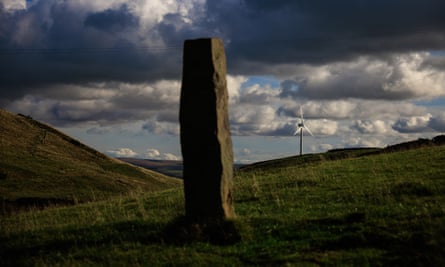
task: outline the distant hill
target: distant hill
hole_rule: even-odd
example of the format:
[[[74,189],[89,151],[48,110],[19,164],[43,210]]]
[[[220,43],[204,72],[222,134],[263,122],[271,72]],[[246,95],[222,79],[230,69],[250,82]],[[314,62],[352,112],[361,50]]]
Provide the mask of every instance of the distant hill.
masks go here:
[[[151,159],[129,158],[118,158],[118,159],[128,163],[154,171],[173,177],[179,178],[183,178],[183,162],[175,160],[157,160]],[[246,164],[234,163],[234,169],[236,170],[240,168]]]
[[[294,156],[283,158],[269,160],[246,165],[239,168],[240,171],[248,171],[265,170],[278,167],[299,166],[311,163],[332,160],[339,160],[349,158],[355,158],[369,155],[385,153],[390,153],[411,150],[426,147],[440,146],[445,145],[445,135],[440,135],[430,139],[421,138],[417,140],[410,141],[388,146],[384,148],[354,148],[334,149],[323,153],[307,154],[300,156]]]
[[[1,210],[25,206],[42,206],[50,204],[67,204],[90,201],[130,193],[136,191],[150,191],[161,190],[177,186],[181,183],[178,179],[131,165],[109,157],[83,144],[46,124],[41,123],[28,116],[16,115],[0,109],[0,206]]]
[[[313,154],[306,154],[302,156],[294,156],[263,161],[250,164],[234,164],[234,170],[247,171],[277,167],[282,167],[299,165],[330,160],[339,160],[347,158],[352,158],[381,153],[389,153],[410,150],[425,147],[445,145],[445,135],[440,135],[430,139],[419,138],[421,139],[401,143],[388,146],[384,148],[367,147],[347,148],[333,149],[326,152]],[[160,160],[133,158],[118,158],[119,160],[173,177],[182,178],[182,172],[183,168],[182,161],[166,160]]]
[[[155,160],[151,159],[129,158],[118,158],[118,159],[131,164],[151,170],[173,177],[182,178],[183,165],[182,161],[170,160]]]

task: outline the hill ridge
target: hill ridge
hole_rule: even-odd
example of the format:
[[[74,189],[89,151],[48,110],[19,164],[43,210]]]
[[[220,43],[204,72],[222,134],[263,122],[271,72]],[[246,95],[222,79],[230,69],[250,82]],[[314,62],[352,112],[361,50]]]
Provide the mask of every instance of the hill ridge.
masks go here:
[[[247,165],[245,165],[239,168],[240,171],[253,171],[277,167],[281,167],[301,165],[329,160],[339,160],[349,158],[353,158],[385,153],[391,153],[409,150],[418,149],[424,147],[440,146],[445,145],[445,135],[438,135],[431,139],[421,138],[388,146],[384,148],[368,147],[345,148],[333,149],[323,153],[307,154],[300,156],[299,155],[257,162]]]
[[[17,115],[0,108],[0,213],[23,206],[46,206],[51,203],[60,204],[69,204],[109,198],[113,196],[129,194],[136,191],[154,191],[168,189],[182,184],[179,180],[159,173],[135,166],[107,156],[101,153],[45,123],[40,122],[22,114]]]
[[[43,130],[48,131],[55,134],[72,144],[82,148],[87,151],[97,156],[107,158],[106,154],[101,153],[94,149],[82,143],[76,139],[52,127],[47,124],[35,120],[30,116],[19,113],[17,115],[23,118],[31,124]]]

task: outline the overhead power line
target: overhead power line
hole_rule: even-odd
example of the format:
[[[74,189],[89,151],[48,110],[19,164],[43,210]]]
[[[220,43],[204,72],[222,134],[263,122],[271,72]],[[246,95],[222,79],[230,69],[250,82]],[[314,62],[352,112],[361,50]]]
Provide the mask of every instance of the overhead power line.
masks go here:
[[[277,44],[284,45],[296,43],[325,42],[330,42],[369,41],[373,39],[378,40],[388,38],[388,36],[407,35],[415,35],[419,38],[423,35],[427,35],[433,33],[437,35],[437,32],[419,28],[414,29],[394,30],[388,29],[352,34],[348,33],[331,35],[327,34],[321,34],[310,36],[303,35],[283,38],[255,38],[251,39],[247,38],[228,38],[225,43],[228,45],[266,45]],[[133,46],[111,47],[70,47],[66,48],[52,47],[47,48],[37,47],[22,47],[0,48],[0,56],[5,55],[67,55],[90,54],[127,53],[146,53],[157,54],[182,51],[183,45],[181,41],[174,43],[168,43],[164,45],[152,46]]]
[[[0,55],[66,55],[77,54],[97,54],[120,53],[153,53],[153,54],[169,52],[182,51],[182,44],[180,45],[154,46],[128,47],[84,47],[62,48],[0,48]]]

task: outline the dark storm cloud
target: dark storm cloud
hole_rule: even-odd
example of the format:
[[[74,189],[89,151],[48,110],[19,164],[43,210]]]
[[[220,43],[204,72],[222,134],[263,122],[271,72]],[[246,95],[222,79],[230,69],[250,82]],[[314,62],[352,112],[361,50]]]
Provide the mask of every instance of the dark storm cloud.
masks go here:
[[[95,13],[89,14],[84,21],[84,25],[96,28],[100,30],[113,32],[117,32],[125,30],[127,28],[137,27],[139,24],[139,20],[129,11],[128,6],[124,4],[118,9],[108,9],[104,11]]]
[[[104,81],[135,82],[155,81],[160,78],[180,78],[180,49],[170,49],[166,50],[144,46],[143,41],[138,35],[140,31],[139,19],[130,13],[126,5],[96,13],[74,9],[64,2],[40,1],[27,10],[13,13],[0,12],[0,61],[0,85],[2,98],[11,99],[19,98],[26,94],[40,93],[57,89],[53,84],[81,84]]]
[[[89,11],[63,1],[38,1],[25,10],[14,12],[7,12],[0,7],[0,98],[5,99],[16,99],[28,94],[40,93],[41,89],[56,84],[84,84],[93,82],[110,81],[137,83],[180,78],[182,45],[183,39],[207,36],[217,36],[223,38],[226,44],[229,70],[230,74],[280,74],[276,67],[280,64],[303,64],[317,65],[333,62],[344,62],[362,56],[386,58],[392,53],[440,50],[445,49],[445,2],[441,0],[392,0],[357,1],[353,0],[334,1],[284,0],[273,1],[257,0],[226,0],[222,1],[208,1],[204,8],[190,8],[186,16],[177,9],[165,14],[152,25],[144,29],[141,14],[130,8],[130,3],[99,11]],[[387,92],[371,80],[360,90],[356,75],[347,75],[340,80],[331,80],[334,86],[344,87],[345,82],[351,86],[342,91],[353,97],[376,98],[388,98]],[[304,80],[296,80],[299,84],[298,90],[283,88],[283,98],[299,94],[310,97],[321,92],[328,97],[338,93],[334,90],[322,91],[330,86],[320,87],[318,91],[305,87]],[[433,60],[429,64],[439,69],[444,69],[443,61]],[[400,98],[396,91],[389,98]],[[158,43],[154,48],[146,43]]]
[[[444,49],[445,37],[445,19],[443,15],[445,11],[445,2],[436,0],[418,1],[380,1],[267,1],[248,0],[244,1],[232,1],[230,5],[220,1],[213,1],[209,3],[209,13],[215,28],[219,28],[230,42],[228,49],[229,53],[233,58],[232,66],[236,68],[239,61],[245,60],[275,63],[323,63],[340,60],[347,60],[360,55],[383,55],[394,52],[419,51],[425,50]],[[244,69],[239,71],[249,72],[254,70]]]

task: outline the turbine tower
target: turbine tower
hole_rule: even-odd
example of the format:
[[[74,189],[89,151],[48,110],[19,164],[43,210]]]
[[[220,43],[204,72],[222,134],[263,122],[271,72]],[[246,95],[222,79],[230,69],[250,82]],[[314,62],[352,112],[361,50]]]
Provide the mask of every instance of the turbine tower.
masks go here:
[[[300,156],[302,155],[303,151],[303,130],[305,130],[312,136],[313,136],[312,132],[306,127],[304,123],[303,112],[301,105],[300,108],[300,121],[297,125],[297,129],[294,134],[295,135],[297,135],[299,131],[300,135]]]

